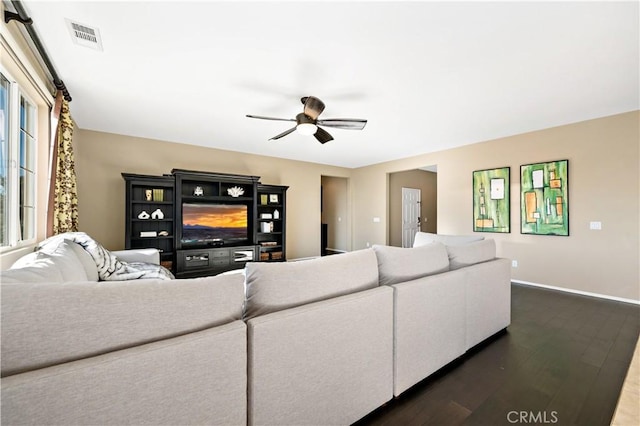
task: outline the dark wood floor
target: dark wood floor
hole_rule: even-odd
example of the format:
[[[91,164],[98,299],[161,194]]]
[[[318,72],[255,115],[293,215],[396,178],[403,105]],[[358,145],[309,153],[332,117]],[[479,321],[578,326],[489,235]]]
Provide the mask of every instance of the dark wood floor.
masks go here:
[[[473,350],[358,422],[356,426],[373,425],[501,425],[524,424],[592,425],[609,425],[611,421],[640,330],[640,306],[575,295],[527,286],[512,284],[512,322],[508,329]]]

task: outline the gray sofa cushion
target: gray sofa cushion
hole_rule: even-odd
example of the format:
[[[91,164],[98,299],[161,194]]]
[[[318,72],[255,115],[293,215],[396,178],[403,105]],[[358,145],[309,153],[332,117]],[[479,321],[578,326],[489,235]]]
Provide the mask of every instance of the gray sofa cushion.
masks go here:
[[[277,263],[247,263],[246,268],[246,288],[247,296],[244,317],[246,319],[305,304],[372,288],[378,286],[378,272],[376,256],[371,248],[347,253],[314,259],[295,262]]]
[[[249,425],[350,425],[392,398],[393,375],[393,290],[389,287],[377,287],[372,289],[257,317],[248,321],[248,376]]]
[[[479,263],[495,259],[496,255],[496,250],[495,241],[492,239],[469,243],[465,245],[455,246],[447,246],[446,249],[448,253],[451,269],[453,270]]]
[[[419,278],[426,276],[444,272],[449,270],[449,260],[445,246],[440,243],[433,243],[424,246],[409,248],[404,248],[378,245],[374,245],[373,248],[376,254],[378,264],[380,285],[390,285]]]
[[[2,397],[1,424],[5,425],[168,425],[246,425],[247,400],[246,327],[240,320],[228,324],[165,340],[2,378]]]
[[[475,235],[451,235],[437,234],[422,232],[417,232],[414,241],[413,247],[417,247],[435,242],[439,242],[448,246],[461,245],[467,244],[471,242],[480,241],[484,239],[484,237]]]
[[[159,280],[136,280],[120,282],[29,283],[1,284],[1,314],[1,368],[2,376],[96,355],[188,333],[241,319],[244,296],[243,276],[239,275],[167,281]]]

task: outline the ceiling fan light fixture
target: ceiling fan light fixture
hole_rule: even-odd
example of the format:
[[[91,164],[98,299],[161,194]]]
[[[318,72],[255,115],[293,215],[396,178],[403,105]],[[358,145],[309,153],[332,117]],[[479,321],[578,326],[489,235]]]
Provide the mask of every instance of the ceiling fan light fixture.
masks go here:
[[[303,135],[313,135],[322,145],[334,139],[323,127],[325,126],[346,129],[362,130],[368,120],[358,119],[336,119],[318,120],[319,115],[323,112],[325,105],[320,99],[312,96],[300,98],[304,106],[303,112],[297,114],[295,119],[290,119],[251,115],[247,115],[247,117],[260,119],[282,121],[295,121],[297,125],[269,139],[270,140],[276,140],[288,135],[296,131]]]
[[[301,134],[304,135],[311,135],[315,134],[317,130],[317,126],[315,124],[311,123],[301,123],[296,126],[297,131]]]

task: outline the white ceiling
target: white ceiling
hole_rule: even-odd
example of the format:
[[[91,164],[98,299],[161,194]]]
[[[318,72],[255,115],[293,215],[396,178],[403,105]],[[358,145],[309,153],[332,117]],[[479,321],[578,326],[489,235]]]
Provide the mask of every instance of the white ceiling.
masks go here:
[[[72,95],[71,110],[79,128],[348,167],[357,167],[613,114],[639,109],[639,3],[585,2],[318,2],[224,1],[170,2],[24,1],[24,5],[57,70]],[[246,114],[291,118],[302,111],[301,96],[314,95],[325,101],[326,109],[320,118],[366,118],[369,122],[363,131],[327,129],[336,139],[324,145],[296,132],[277,141],[266,140],[292,126],[288,123],[245,118]],[[73,43],[64,18],[100,29],[104,51],[100,52]]]

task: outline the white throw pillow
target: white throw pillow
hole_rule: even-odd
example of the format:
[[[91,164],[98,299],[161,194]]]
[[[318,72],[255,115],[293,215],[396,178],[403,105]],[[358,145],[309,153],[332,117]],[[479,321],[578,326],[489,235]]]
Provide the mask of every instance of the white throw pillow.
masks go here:
[[[70,240],[65,240],[69,245],[74,252],[76,256],[83,266],[87,277],[87,281],[99,281],[97,266],[94,260],[91,256],[81,245]]]
[[[21,268],[29,266],[34,262],[37,260],[38,253],[37,252],[33,252],[19,258],[19,259],[15,261],[11,267],[11,269],[17,268]]]
[[[37,255],[35,260],[31,260],[27,265],[19,267],[13,267],[4,271],[0,271],[0,282],[5,283],[17,283],[40,282],[55,282],[60,283],[64,282],[63,276],[61,271],[54,262],[50,255],[39,253],[33,253]]]
[[[64,240],[56,246],[55,250],[46,253],[42,251],[38,251],[38,259],[45,258],[50,258],[62,274],[63,281],[67,282],[88,281],[87,273],[85,272],[85,268],[82,263],[78,258],[72,246],[72,241]]]

